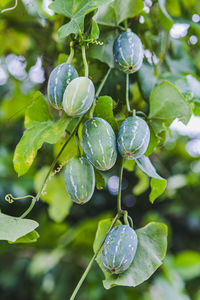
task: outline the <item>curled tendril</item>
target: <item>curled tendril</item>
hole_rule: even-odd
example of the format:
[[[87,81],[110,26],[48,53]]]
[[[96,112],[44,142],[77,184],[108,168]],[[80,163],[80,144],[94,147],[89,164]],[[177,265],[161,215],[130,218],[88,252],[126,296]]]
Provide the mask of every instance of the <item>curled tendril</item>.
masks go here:
[[[95,39],[90,39],[92,40],[87,40],[85,41],[89,44],[94,44],[102,46],[104,43],[100,41],[98,41]]]
[[[8,8],[1,10],[1,14],[2,13],[13,10],[17,7],[18,3],[18,0],[15,0],[15,3],[13,7]]]
[[[11,194],[7,194],[5,197],[5,201],[7,201],[9,203],[13,203],[14,202],[14,198]]]
[[[13,200],[18,200],[28,198],[32,198],[33,200],[34,196],[30,195],[25,196],[21,197],[13,197],[12,194],[7,194],[5,197],[5,201],[9,202],[7,203],[12,203],[15,201]]]
[[[46,190],[45,192],[47,185],[47,184],[51,179],[53,177],[60,172],[67,162],[69,160],[67,160],[63,162],[58,166],[59,167],[55,169],[50,175],[47,181],[42,190],[41,194],[44,195],[46,194]]]

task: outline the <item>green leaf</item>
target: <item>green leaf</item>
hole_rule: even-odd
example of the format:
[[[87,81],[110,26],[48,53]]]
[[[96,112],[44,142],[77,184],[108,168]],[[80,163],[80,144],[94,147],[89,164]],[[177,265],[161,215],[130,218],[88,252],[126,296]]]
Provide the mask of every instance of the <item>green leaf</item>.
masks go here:
[[[112,127],[116,134],[118,131],[118,126],[113,114],[113,100],[111,97],[107,96],[101,96],[103,97],[99,97],[96,104],[94,112],[94,116],[97,117],[105,119]]]
[[[174,266],[176,270],[181,276],[184,280],[191,280],[200,275],[200,254],[199,252],[189,251],[185,251],[176,255],[174,259]]]
[[[65,254],[65,252],[63,249],[59,249],[57,248],[50,252],[46,251],[44,251],[36,252],[36,253],[32,258],[28,267],[29,276],[30,275],[33,277],[40,275],[46,274],[53,268],[58,264]]]
[[[14,217],[1,213],[0,214],[0,240],[5,240],[9,241],[14,242],[18,239],[33,231],[33,230],[39,226],[39,225],[36,221],[28,219],[23,219],[18,217]]]
[[[113,68],[114,66],[113,47],[114,41],[118,34],[119,34],[118,30],[112,30],[101,31],[99,39],[102,43],[103,41],[103,45],[92,45],[88,51],[89,56],[102,62],[106,63],[109,67]]]
[[[42,200],[49,204],[48,212],[50,217],[56,222],[61,222],[65,219],[69,212],[72,204],[72,201],[68,194],[65,186],[63,173],[56,175],[50,177],[50,181],[47,184],[45,191],[41,197]],[[43,167],[37,174],[35,177],[35,187],[37,193],[41,187],[41,183],[42,183],[48,171],[49,167]]]
[[[123,166],[123,168],[127,170],[127,171],[131,171],[130,172],[134,170],[135,166],[135,160],[130,160],[124,159]]]
[[[147,63],[143,63],[142,66],[136,74],[139,86],[139,88],[143,97],[145,101],[149,101],[150,94],[152,90],[156,83],[157,79],[154,75],[154,70],[153,66]]]
[[[164,191],[166,187],[167,181],[159,175],[157,174],[156,170],[152,164],[149,158],[145,156],[143,156],[135,160],[139,168],[146,174],[150,177],[152,177],[151,184],[151,192],[149,196],[149,199],[152,204],[158,196],[159,197]]]
[[[138,168],[137,169],[135,173],[138,178],[138,182],[137,183],[134,187],[133,190],[133,194],[137,196],[138,195],[139,195],[143,193],[148,189],[149,185],[149,180],[147,176]]]
[[[141,158],[136,159],[136,162],[139,168],[146,174],[150,177],[152,177],[158,179],[163,180],[165,179],[161,177],[161,176],[157,174],[156,170],[152,164],[149,158],[143,155],[143,156],[139,157]]]
[[[167,81],[163,81],[152,90],[150,97],[150,111],[149,116],[152,120],[151,124],[153,128],[157,121],[160,123],[159,126],[163,127],[162,122],[166,122],[168,128],[172,122],[177,118],[185,124],[187,124],[191,116],[190,108],[182,94],[178,90],[174,85]],[[155,119],[155,124],[153,123]]]
[[[98,39],[99,37],[100,31],[98,25],[94,19],[92,19],[91,31],[89,35],[89,39],[94,40]]]
[[[168,13],[166,9],[165,4],[166,0],[158,0],[160,10],[159,8],[159,17],[160,17],[159,19],[164,28],[169,31],[173,25],[174,23],[173,19],[171,17]]]
[[[105,288],[108,289],[115,286],[130,286],[134,287],[140,284],[149,278],[157,269],[161,265],[164,258],[166,254],[167,246],[167,227],[165,224],[153,222],[140,229],[136,230],[136,232],[138,239],[138,246],[135,257],[131,265],[127,271],[118,275],[113,275],[105,271],[101,263],[101,250],[96,259],[105,276],[105,280],[103,282]],[[105,236],[108,229],[112,221],[111,219],[107,219],[99,222],[97,231],[93,247],[95,252],[98,248],[102,240]]]
[[[28,171],[34,160],[37,154],[37,151],[42,147],[43,143],[47,143],[54,144],[61,138],[64,133],[67,126],[71,118],[66,119],[65,116],[63,119],[59,120],[55,123],[51,121],[42,122],[38,122],[34,125],[26,130],[25,131],[21,139],[16,147],[14,154],[14,158],[13,161],[15,170],[18,174],[18,176],[24,175]]]
[[[72,0],[56,0],[52,3],[51,3],[49,7],[55,12],[59,14],[64,15],[70,19],[70,21],[59,29],[58,32],[60,38],[64,38],[73,33],[74,34],[78,34],[80,30],[82,33],[84,29],[84,19],[87,14],[93,11],[97,8],[107,3],[109,3],[113,0],[82,0],[78,1]]]
[[[154,150],[159,143],[159,139],[156,135],[150,123],[148,123],[148,124],[150,131],[150,139],[148,147],[144,155],[147,156],[151,155]]]
[[[78,151],[76,138],[74,135],[70,140],[60,156],[58,161],[61,163],[65,163],[74,156],[77,155],[78,155]],[[54,146],[54,156],[56,157],[59,152],[69,136],[67,133],[66,136],[64,139],[62,137]]]
[[[14,242],[9,242],[10,244],[17,243],[32,243],[37,241],[39,237],[39,235],[37,231],[33,230],[33,231],[27,234],[26,235],[19,238]]]
[[[31,104],[34,93],[32,92],[31,92],[27,94],[22,93],[19,82],[18,84],[17,82],[14,88],[13,94],[2,99],[0,115],[1,119],[4,120],[15,121],[23,116],[26,109],[29,104]]]
[[[149,196],[149,199],[152,204],[155,200],[156,199],[164,192],[167,184],[167,181],[166,180],[162,180],[153,178],[151,180],[151,192]]]
[[[25,127],[28,128],[29,128],[36,124],[35,123],[39,122],[43,122],[47,121],[52,120],[49,110],[49,106],[46,100],[40,91],[36,91],[33,97],[33,102],[28,107],[25,114],[25,119],[24,124],[25,122]]]
[[[101,7],[95,17],[96,20],[98,24],[109,26],[115,26],[120,24],[120,23],[128,18],[132,18],[141,13],[144,7],[144,4],[142,0],[122,0],[124,1],[119,0],[115,0],[110,4],[108,3]]]
[[[102,190],[103,189],[105,184],[105,180],[104,177],[100,171],[94,168],[95,172],[95,177],[96,187],[98,190]]]

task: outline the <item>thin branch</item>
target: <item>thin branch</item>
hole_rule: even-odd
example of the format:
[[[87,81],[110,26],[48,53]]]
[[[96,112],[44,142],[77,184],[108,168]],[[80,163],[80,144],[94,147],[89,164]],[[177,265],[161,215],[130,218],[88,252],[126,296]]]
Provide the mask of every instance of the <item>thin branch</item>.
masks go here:
[[[105,238],[102,241],[99,247],[94,255],[90,261],[88,265],[77,285],[73,292],[72,297],[71,295],[70,300],[76,299],[75,298],[76,296],[85,279],[93,264],[102,247],[107,236],[114,226],[116,222],[118,219],[118,213],[113,220],[113,221],[109,229],[106,234]]]

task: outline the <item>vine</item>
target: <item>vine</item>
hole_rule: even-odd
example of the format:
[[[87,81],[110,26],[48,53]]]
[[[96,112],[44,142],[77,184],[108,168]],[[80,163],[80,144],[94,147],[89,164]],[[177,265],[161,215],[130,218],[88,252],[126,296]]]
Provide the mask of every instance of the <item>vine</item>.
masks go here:
[[[70,300],[75,298],[93,264],[96,259],[104,273],[109,272],[109,282],[105,278],[105,283],[108,287],[122,284],[117,278],[120,273],[120,280],[124,280],[123,285],[128,281],[130,285],[135,286],[142,283],[140,275],[136,283],[127,278],[127,271],[135,273],[134,266],[138,264],[138,258],[144,250],[145,241],[150,247],[150,253],[144,263],[145,278],[149,278],[161,264],[166,252],[166,240],[167,230],[163,224],[150,224],[150,233],[146,235],[148,228],[135,230],[133,221],[127,210],[123,210],[122,203],[122,183],[125,164],[133,160],[141,171],[151,178],[151,189],[150,199],[151,203],[164,192],[166,185],[166,180],[159,175],[146,154],[156,147],[158,142],[152,146],[151,134],[159,123],[153,124],[158,118],[156,109],[152,114],[152,107],[159,106],[155,104],[150,107],[151,113],[147,116],[145,112],[137,110],[137,106],[129,96],[131,82],[130,75],[141,70],[143,65],[144,51],[142,42],[139,36],[127,26],[132,24],[128,21],[129,15],[116,21],[109,40],[104,31],[93,16],[98,11],[98,1],[90,2],[90,9],[86,11],[86,7],[78,7],[73,5],[69,8],[67,1],[63,7],[60,0],[55,0],[50,6],[56,13],[65,12],[72,9],[71,13],[66,15],[70,22],[59,29],[58,34],[63,38],[70,36],[71,40],[69,44],[70,52],[67,60],[53,69],[50,74],[47,87],[47,94],[50,105],[59,111],[60,120],[53,120],[50,115],[46,101],[41,93],[37,94],[32,104],[26,110],[25,124],[26,130],[15,151],[14,158],[14,165],[19,175],[25,174],[31,165],[35,156],[44,143],[56,144],[67,132],[67,138],[49,168],[37,194],[14,198],[10,193],[4,198],[10,203],[18,199],[32,198],[29,206],[18,219],[23,219],[28,215],[42,195],[44,195],[49,181],[65,166],[64,177],[66,190],[70,199],[75,203],[83,205],[91,199],[94,192],[95,186],[101,190],[104,185],[104,178],[101,172],[109,171],[118,161],[120,165],[118,191],[116,205],[117,214],[112,221],[106,219],[106,231],[100,222],[95,240],[99,246],[96,250],[73,292]],[[122,111],[115,113],[113,109],[113,100],[109,94],[99,98],[105,83],[113,78],[108,76],[115,67],[121,72],[126,80],[124,86],[120,83],[111,88],[123,93]],[[101,74],[101,80],[95,94],[95,78],[92,78],[90,68],[95,58],[108,65],[105,74]],[[59,158],[73,136],[75,140],[76,154],[58,165]],[[155,69],[156,77],[160,75],[167,48],[167,34],[162,40],[160,59]],[[76,69],[77,64],[84,65],[84,76],[80,76]],[[35,142],[33,149],[29,147],[32,137],[38,135],[40,140]],[[81,58],[80,62],[74,59],[75,51],[80,53]],[[45,116],[35,117],[41,112],[38,108],[40,103]],[[158,242],[161,242],[162,248],[158,255],[156,251]],[[19,167],[18,161],[24,160],[23,168]],[[155,232],[163,232],[159,237],[159,233],[154,240]],[[101,264],[97,258],[101,251]],[[159,83],[151,89],[160,88]],[[150,271],[148,265],[154,265]],[[157,90],[154,95],[161,95]],[[121,221],[119,225],[115,226],[117,221]],[[97,52],[98,46],[102,50]],[[158,133],[164,128],[159,128]],[[91,46],[90,51],[86,50]],[[32,130],[32,135],[28,136]]]
[[[17,6],[18,4],[18,0],[15,0],[15,3],[13,7],[8,8],[1,10],[1,13],[3,13],[14,10]]]

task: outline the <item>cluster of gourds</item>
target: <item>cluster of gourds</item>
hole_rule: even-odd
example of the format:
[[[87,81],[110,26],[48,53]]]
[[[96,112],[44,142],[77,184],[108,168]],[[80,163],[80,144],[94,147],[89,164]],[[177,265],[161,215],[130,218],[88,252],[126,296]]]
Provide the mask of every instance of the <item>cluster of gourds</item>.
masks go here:
[[[95,178],[94,167],[99,170],[104,171],[111,169],[115,164],[117,157],[117,149],[122,157],[131,160],[138,158],[146,152],[149,143],[150,133],[147,123],[141,118],[137,116],[131,116],[122,122],[118,133],[117,140],[113,130],[109,123],[102,118],[94,117],[87,120],[84,124],[82,131],[82,145],[85,155],[80,157],[76,156],[72,157],[67,163],[64,174],[66,187],[68,193],[73,201],[80,204],[84,204],[90,200],[93,194],[95,186]],[[75,118],[83,115],[91,108],[95,95],[95,89],[91,80],[86,77],[78,77],[78,73],[73,66],[65,63],[58,66],[51,72],[48,83],[48,95],[50,103],[57,109],[63,109],[67,115]],[[128,225],[120,225],[113,228],[105,240],[102,252],[102,264],[105,269],[111,273],[118,274],[127,270],[132,262],[136,252],[137,246],[137,236],[134,230]],[[139,38],[135,33],[129,31],[121,34],[116,38],[113,48],[113,53],[116,64],[119,69],[128,74],[136,72],[141,67],[143,60],[143,49],[142,44]]]

